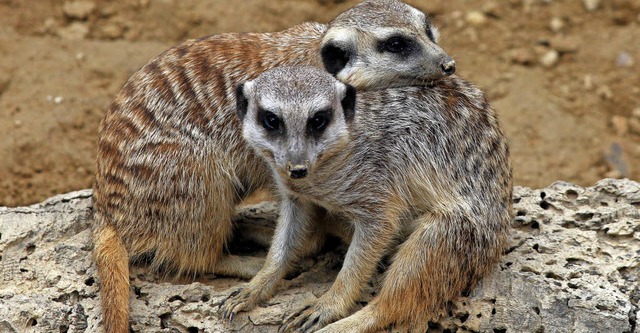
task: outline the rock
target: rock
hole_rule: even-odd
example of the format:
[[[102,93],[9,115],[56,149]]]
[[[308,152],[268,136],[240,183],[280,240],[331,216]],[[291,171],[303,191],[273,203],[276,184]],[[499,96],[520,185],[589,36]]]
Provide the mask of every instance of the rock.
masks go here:
[[[629,131],[636,135],[640,135],[640,119],[638,118],[630,118],[629,121]]]
[[[482,6],[482,12],[486,14],[487,15],[494,17],[499,17],[501,16],[500,11],[505,7],[500,4],[500,3],[493,1],[485,1]]]
[[[124,28],[119,24],[112,23],[101,26],[98,31],[98,35],[103,38],[112,39],[118,39],[123,37],[124,33]]]
[[[583,77],[583,83],[584,89],[590,91],[594,89],[595,87],[593,75],[587,74]]]
[[[80,0],[76,1],[65,2],[63,6],[63,11],[66,16],[72,19],[83,20],[87,19],[90,14],[95,10],[96,6],[95,2],[89,1],[84,1]]]
[[[589,12],[592,12],[598,9],[600,5],[600,0],[582,0],[583,5],[585,9]]]
[[[61,28],[57,30],[57,35],[63,39],[72,40],[81,40],[86,38],[89,33],[89,28],[85,23],[79,22],[73,22],[65,27]]]
[[[622,136],[626,135],[628,133],[629,129],[629,119],[623,116],[616,115],[611,118],[611,123],[617,135]]]
[[[58,23],[55,18],[51,17],[47,17],[49,18],[46,18],[41,29],[40,28],[40,32],[50,34],[55,34],[56,31],[59,27]]]
[[[623,51],[617,54],[615,64],[616,62],[616,66],[624,68],[632,67],[634,65],[634,61],[633,56],[628,53]]]
[[[465,16],[465,20],[470,24],[474,26],[480,26],[486,24],[488,20],[486,15],[483,13],[479,11],[471,11]]]
[[[518,49],[513,49],[509,51],[509,57],[513,63],[514,63],[526,66],[532,66],[535,62],[535,55],[532,49],[526,48],[516,48]]]
[[[551,31],[555,33],[561,32],[565,27],[566,24],[565,23],[563,19],[559,17],[553,17],[549,25]]]
[[[539,61],[541,65],[547,68],[549,68],[555,66],[558,62],[560,58],[560,55],[558,51],[552,49],[546,52],[540,57]]]
[[[448,314],[433,324],[433,331],[482,332],[618,332],[640,333],[637,323],[640,289],[638,279],[640,272],[640,184],[634,181],[605,179],[588,189],[560,181],[538,191],[515,186],[513,198],[515,215],[508,251],[492,273],[466,297],[459,298],[449,306]],[[102,323],[99,299],[99,283],[91,256],[90,226],[91,222],[91,190],[85,190],[57,196],[37,205],[15,208],[0,207],[0,332],[23,332],[26,324],[34,332],[100,332]],[[275,297],[264,305],[246,313],[240,313],[231,324],[218,318],[217,307],[227,295],[227,290],[241,282],[237,279],[203,276],[196,279],[166,280],[149,273],[144,268],[135,266],[131,270],[132,328],[134,332],[276,332],[283,317],[328,289],[337,272],[343,253],[335,250],[315,256],[309,270],[285,282]],[[241,223],[273,227],[276,205],[264,203],[239,210]],[[369,301],[376,288],[368,286],[361,302]],[[377,286],[382,278],[378,276],[372,285]]]
[[[613,92],[610,87],[606,85],[599,86],[596,92],[598,96],[604,100],[611,100],[613,97]]]

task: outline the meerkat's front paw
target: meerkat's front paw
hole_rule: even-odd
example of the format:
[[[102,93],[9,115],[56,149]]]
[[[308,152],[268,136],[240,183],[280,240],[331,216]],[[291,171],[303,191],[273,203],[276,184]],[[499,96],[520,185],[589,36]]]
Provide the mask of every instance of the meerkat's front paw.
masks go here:
[[[250,284],[246,284],[231,292],[229,296],[219,305],[218,313],[224,318],[232,322],[238,312],[250,310],[263,300],[259,292],[254,292],[254,288],[251,287]]]
[[[340,318],[342,316],[335,309],[329,306],[322,305],[321,303],[316,301],[303,306],[300,310],[286,318],[279,330],[279,333],[294,332],[315,332],[330,323]]]

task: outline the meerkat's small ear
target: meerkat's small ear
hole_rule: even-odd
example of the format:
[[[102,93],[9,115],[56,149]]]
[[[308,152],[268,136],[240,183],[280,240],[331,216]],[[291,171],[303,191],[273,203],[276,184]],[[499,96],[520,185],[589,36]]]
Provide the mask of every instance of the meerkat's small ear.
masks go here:
[[[330,74],[335,75],[345,68],[351,57],[350,52],[343,46],[337,43],[330,41],[324,45],[321,50],[321,57],[325,68]]]
[[[438,28],[434,26],[432,26],[428,29],[430,29],[431,33],[432,40],[436,43],[438,43],[440,38],[440,33]]]
[[[245,83],[240,84],[236,89],[236,109],[238,118],[242,121],[247,113],[248,107],[248,100],[246,96],[245,91],[250,90],[253,84],[254,83],[250,81]]]
[[[352,86],[348,84],[338,83],[344,85],[344,95],[341,101],[342,106],[345,119],[348,122],[352,121],[355,115],[356,97],[356,89]]]
[[[321,56],[325,69],[334,76],[344,69],[351,60],[357,49],[357,37],[352,30],[348,29],[335,27],[336,28],[329,28],[322,41]]]

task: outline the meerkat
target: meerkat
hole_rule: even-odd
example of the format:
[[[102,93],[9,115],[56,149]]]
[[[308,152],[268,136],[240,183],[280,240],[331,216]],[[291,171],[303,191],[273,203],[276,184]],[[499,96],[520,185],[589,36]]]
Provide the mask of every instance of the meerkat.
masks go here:
[[[100,279],[104,329],[108,332],[128,332],[129,262],[145,258],[151,269],[174,273],[196,274],[205,272],[249,278],[258,272],[264,262],[260,259],[227,255],[224,250],[233,228],[234,206],[255,189],[272,186],[272,179],[268,167],[241,139],[240,124],[235,115],[235,88],[240,83],[254,78],[267,69],[284,65],[308,65],[322,68],[359,89],[376,89],[391,86],[424,84],[455,72],[455,62],[437,45],[437,32],[426,15],[415,8],[395,0],[368,0],[337,16],[330,24],[306,23],[276,33],[231,33],[190,40],[166,51],[143,67],[131,77],[111,103],[99,127],[96,180],[93,195],[95,222],[93,229],[94,255]]]
[[[450,76],[434,82],[432,86],[391,88],[377,91],[358,91],[335,79],[322,70],[306,67],[285,67],[271,70],[238,88],[238,116],[243,122],[243,138],[269,165],[280,196],[280,214],[275,233],[264,267],[251,281],[233,291],[219,309],[224,317],[232,319],[238,311],[245,311],[270,298],[288,268],[314,239],[319,221],[328,216],[338,221],[351,221],[353,235],[343,265],[333,285],[325,294],[285,319],[281,332],[371,332],[393,325],[407,325],[419,332],[426,331],[428,321],[436,318],[447,302],[462,294],[490,271],[505,249],[511,214],[512,175],[507,144],[495,114],[480,90],[457,76]],[[354,307],[364,287],[375,272],[379,260],[396,248],[378,294],[364,308],[345,318]]]

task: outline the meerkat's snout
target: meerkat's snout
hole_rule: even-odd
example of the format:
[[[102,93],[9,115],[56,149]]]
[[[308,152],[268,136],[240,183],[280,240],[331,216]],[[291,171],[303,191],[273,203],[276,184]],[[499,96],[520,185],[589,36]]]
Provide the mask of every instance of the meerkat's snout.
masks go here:
[[[298,179],[306,177],[308,174],[308,161],[304,163],[306,164],[296,164],[288,163],[287,168],[290,178],[294,179]]]
[[[449,76],[455,73],[456,69],[456,62],[450,57],[445,57],[441,62],[440,67],[442,71],[445,76]]]

